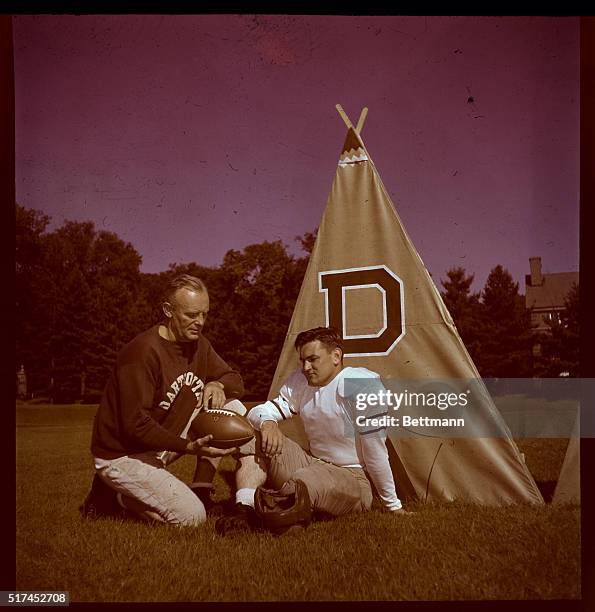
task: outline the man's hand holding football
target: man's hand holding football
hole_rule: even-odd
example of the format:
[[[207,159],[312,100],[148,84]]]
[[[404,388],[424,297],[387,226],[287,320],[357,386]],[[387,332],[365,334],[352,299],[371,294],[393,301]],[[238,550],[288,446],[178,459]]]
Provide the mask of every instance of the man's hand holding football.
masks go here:
[[[218,409],[224,407],[226,400],[226,396],[224,390],[224,385],[218,381],[211,381],[206,384],[203,390],[203,395],[201,407],[204,408],[208,408],[210,402],[210,407]]]
[[[220,457],[231,454],[237,451],[237,448],[221,449],[209,446],[208,447],[208,442],[213,439],[213,434],[208,435],[188,442],[186,448],[186,453],[189,454],[210,457]]]

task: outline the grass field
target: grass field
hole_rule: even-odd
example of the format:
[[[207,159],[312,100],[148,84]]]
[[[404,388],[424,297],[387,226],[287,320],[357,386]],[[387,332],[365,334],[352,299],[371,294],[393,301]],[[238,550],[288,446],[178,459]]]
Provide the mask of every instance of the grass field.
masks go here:
[[[478,507],[460,503],[409,505],[415,516],[397,517],[377,511],[314,524],[299,536],[277,537],[249,534],[230,539],[217,537],[213,529],[214,518],[199,528],[182,528],[112,520],[82,520],[77,510],[89,487],[93,472],[89,449],[91,425],[96,408],[92,406],[55,406],[18,404],[17,409],[17,590],[67,590],[74,602],[227,601],[559,599],[580,598],[580,508],[576,506],[513,506],[501,508]],[[518,443],[547,500],[562,464],[567,440],[523,440]],[[233,460],[226,458],[216,482],[218,499],[228,497]],[[195,461],[186,456],[171,466],[175,474],[189,481]]]

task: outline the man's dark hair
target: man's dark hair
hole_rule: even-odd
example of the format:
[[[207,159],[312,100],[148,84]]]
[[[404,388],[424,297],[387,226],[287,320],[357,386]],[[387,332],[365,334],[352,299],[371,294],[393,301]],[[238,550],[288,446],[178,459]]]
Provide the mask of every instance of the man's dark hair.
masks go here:
[[[321,342],[329,351],[335,348],[340,349],[342,357],[344,352],[344,347],[342,335],[334,328],[330,327],[319,327],[304,331],[297,335],[294,345],[297,351],[306,344],[317,340]]]
[[[186,288],[193,291],[204,292],[208,292],[206,286],[202,280],[196,277],[187,274],[183,274],[175,277],[169,282],[164,293],[164,301],[172,302],[176,291],[182,288]]]

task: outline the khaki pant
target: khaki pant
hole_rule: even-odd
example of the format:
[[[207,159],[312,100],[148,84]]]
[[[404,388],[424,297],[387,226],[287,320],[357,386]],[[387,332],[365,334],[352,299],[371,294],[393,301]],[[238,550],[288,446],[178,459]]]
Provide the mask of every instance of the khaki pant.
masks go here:
[[[98,476],[113,489],[125,496],[125,506],[144,519],[180,525],[198,525],[206,520],[206,512],[202,503],[188,486],[165,469],[164,463],[157,457],[155,451],[120,457],[112,460],[95,458],[95,465]]]
[[[362,468],[341,467],[314,457],[292,440],[285,436],[281,453],[269,459],[262,454],[260,435],[258,433],[255,439],[241,447],[241,454],[253,454],[267,466],[267,487],[277,490],[283,490],[284,484],[289,492],[293,487],[293,481],[300,480],[306,484],[312,504],[313,510],[334,516],[370,510],[373,498],[371,486]]]

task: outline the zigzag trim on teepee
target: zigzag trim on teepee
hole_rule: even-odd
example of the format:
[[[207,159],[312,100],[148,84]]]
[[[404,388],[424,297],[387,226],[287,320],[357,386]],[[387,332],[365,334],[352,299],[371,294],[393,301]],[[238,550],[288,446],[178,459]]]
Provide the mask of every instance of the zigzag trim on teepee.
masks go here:
[[[368,161],[369,159],[364,149],[360,147],[356,149],[351,149],[341,155],[339,160],[338,165],[342,167],[351,164],[364,161]]]

